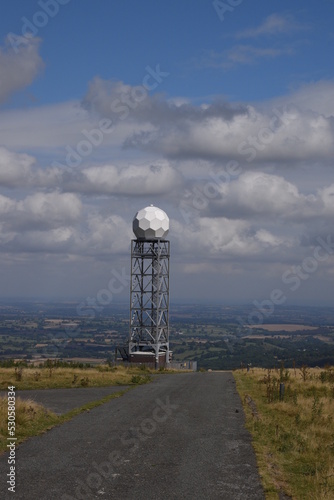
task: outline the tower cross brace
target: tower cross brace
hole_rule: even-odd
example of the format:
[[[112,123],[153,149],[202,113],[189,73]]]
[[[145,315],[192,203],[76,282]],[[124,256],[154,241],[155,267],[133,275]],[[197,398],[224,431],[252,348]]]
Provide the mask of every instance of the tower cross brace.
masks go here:
[[[141,355],[154,353],[155,367],[169,362],[169,274],[170,242],[166,240],[142,240],[131,240],[131,274],[130,307],[129,354],[130,361]]]

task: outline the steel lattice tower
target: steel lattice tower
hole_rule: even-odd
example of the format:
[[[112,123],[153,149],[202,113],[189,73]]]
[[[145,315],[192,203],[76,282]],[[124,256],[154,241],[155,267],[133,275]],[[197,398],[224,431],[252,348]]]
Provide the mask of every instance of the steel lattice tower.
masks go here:
[[[152,206],[137,212],[134,221],[134,229],[137,239],[131,241],[131,278],[130,301],[130,326],[128,350],[129,361],[148,362],[154,360],[156,368],[160,365],[169,363],[169,282],[170,242],[160,237],[168,234],[169,220],[164,211]]]

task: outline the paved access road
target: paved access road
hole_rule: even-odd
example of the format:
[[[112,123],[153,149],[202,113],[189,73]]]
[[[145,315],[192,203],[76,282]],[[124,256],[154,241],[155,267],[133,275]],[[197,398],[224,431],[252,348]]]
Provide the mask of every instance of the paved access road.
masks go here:
[[[232,374],[227,372],[187,373],[155,377],[152,383],[137,387],[121,397],[82,414],[40,436],[32,438],[18,446],[16,450],[16,494],[9,493],[5,484],[8,469],[7,454],[0,456],[1,490],[6,493],[1,497],[29,500],[111,499],[122,500],[167,500],[193,499],[260,500],[265,498],[259,479],[249,433],[244,429],[244,415]]]
[[[22,390],[16,390],[16,397],[19,397],[23,399],[30,399],[42,405],[58,415],[65,414],[71,410],[82,406],[90,402],[99,400],[107,396],[116,392],[120,392],[130,386],[120,386],[97,387],[54,389]],[[0,391],[0,396],[7,396],[7,392],[3,391]]]

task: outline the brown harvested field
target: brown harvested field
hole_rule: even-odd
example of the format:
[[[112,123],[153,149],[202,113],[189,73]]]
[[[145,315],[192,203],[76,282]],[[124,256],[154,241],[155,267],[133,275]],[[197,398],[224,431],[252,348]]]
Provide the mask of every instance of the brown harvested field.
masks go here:
[[[333,343],[333,338],[328,337],[321,335],[315,335],[314,338],[318,338],[317,339],[330,344]]]
[[[268,337],[268,335],[251,335],[253,334],[243,337],[245,339],[257,339],[261,340],[269,338]],[[289,339],[290,337],[290,335],[282,334],[277,334],[279,335],[275,335],[274,338],[278,338],[278,336],[281,340],[282,338]]]
[[[293,332],[305,330],[314,330],[318,329],[318,327],[306,325],[288,324],[263,324],[258,326],[257,327],[257,328],[272,332],[279,331],[284,331]]]
[[[104,364],[108,361],[104,358],[91,358],[87,357],[87,358],[74,357],[72,358],[66,358],[65,361],[69,363],[72,362],[86,363],[93,364]],[[39,358],[36,357],[31,360],[27,361],[29,365],[33,365],[37,367],[39,363],[45,363],[46,359],[41,357]],[[21,359],[15,359],[15,362],[19,362],[23,360]],[[45,344],[46,347],[49,344]]]
[[[74,357],[72,358],[66,358],[66,361],[70,362],[89,363],[103,364],[106,363],[106,359],[96,358],[91,358],[87,357],[87,358]]]

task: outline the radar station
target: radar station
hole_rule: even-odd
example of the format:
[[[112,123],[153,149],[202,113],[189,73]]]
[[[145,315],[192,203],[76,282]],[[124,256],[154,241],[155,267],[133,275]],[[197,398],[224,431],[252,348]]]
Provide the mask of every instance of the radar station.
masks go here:
[[[165,239],[169,230],[169,219],[166,212],[152,205],[138,211],[133,220],[133,231],[136,237],[131,242],[131,268],[130,303],[130,327],[127,357],[130,362],[143,363],[154,363],[156,368],[164,366],[170,362],[169,340],[169,281],[170,241]]]

